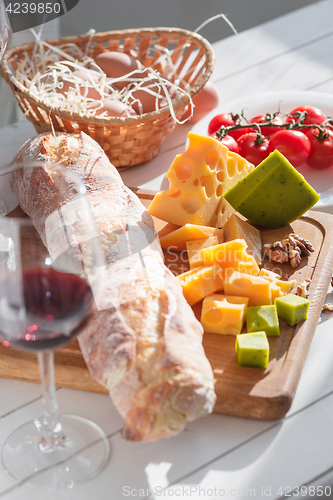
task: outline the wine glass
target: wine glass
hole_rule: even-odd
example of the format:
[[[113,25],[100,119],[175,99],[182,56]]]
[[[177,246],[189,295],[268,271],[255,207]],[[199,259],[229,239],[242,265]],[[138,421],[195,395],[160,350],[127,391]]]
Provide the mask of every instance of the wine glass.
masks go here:
[[[9,39],[9,29],[7,17],[3,0],[0,0],[0,64],[6,51]],[[6,214],[6,206],[1,197],[0,199],[0,217]]]
[[[0,241],[9,250],[6,264],[0,267],[0,336],[4,344],[22,350],[37,351],[44,404],[44,415],[19,427],[7,438],[2,451],[2,462],[9,474],[18,481],[56,488],[72,487],[97,475],[104,468],[109,456],[109,442],[104,432],[94,423],[81,417],[70,415],[59,415],[55,394],[53,350],[73,339],[89,321],[96,310],[97,293],[103,291],[103,270],[104,260],[83,180],[70,169],[41,161],[34,164],[20,164],[0,169],[0,180],[7,178],[11,169],[11,180],[22,176],[26,191],[26,201],[34,195],[33,213],[29,219],[18,208],[0,219]],[[21,206],[29,213],[24,201]]]
[[[8,24],[4,5],[3,0],[0,0],[0,62],[1,62],[4,56],[5,52],[6,51],[9,39],[9,28]]]

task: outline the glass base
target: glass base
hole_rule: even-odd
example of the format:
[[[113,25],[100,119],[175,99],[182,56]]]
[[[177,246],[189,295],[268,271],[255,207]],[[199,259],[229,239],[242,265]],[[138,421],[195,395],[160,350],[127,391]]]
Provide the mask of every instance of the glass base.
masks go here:
[[[94,423],[81,417],[69,415],[60,415],[63,433],[66,438],[61,445],[43,452],[40,445],[42,438],[42,426],[43,418],[28,422],[17,429],[7,438],[2,450],[2,462],[7,472],[18,482],[37,486],[46,487],[53,490],[71,488],[76,484],[85,482],[96,476],[105,466],[110,454],[110,445],[105,433]]]

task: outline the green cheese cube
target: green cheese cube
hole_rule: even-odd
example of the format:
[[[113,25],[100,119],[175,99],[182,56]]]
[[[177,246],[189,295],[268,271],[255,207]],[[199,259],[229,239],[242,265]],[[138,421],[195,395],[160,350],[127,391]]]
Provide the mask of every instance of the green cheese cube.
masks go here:
[[[290,326],[294,326],[307,318],[310,304],[309,300],[294,294],[289,294],[275,299],[275,304],[277,309],[277,313],[280,318],[287,322]]]
[[[246,324],[248,333],[260,331],[265,331],[267,336],[280,336],[279,322],[278,317],[277,310],[275,305],[263,305],[265,306],[248,307],[246,310]]]
[[[238,364],[240,366],[246,366],[267,368],[269,357],[269,344],[265,331],[260,332],[240,334],[236,335],[236,344],[235,348]]]
[[[224,197],[232,206],[236,210],[252,222],[264,227],[273,228],[282,227],[289,224],[298,218],[319,201],[320,197],[304,178],[279,151],[275,150],[268,157],[225,193]]]

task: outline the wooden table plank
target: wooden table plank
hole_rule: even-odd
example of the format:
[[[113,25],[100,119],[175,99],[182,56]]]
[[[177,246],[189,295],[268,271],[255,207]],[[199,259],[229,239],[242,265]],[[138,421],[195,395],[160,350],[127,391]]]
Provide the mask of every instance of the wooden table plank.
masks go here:
[[[123,498],[125,486],[138,490],[173,484],[174,488],[180,485],[199,485],[203,488],[224,488],[233,498],[240,499],[246,496],[231,494],[231,489],[256,489],[257,494],[251,498],[261,498],[261,487],[270,488],[276,492],[279,487],[302,485],[306,479],[310,481],[326,469],[331,462],[331,455],[327,448],[327,442],[333,438],[333,430],[330,417],[333,410],[333,394],[288,419],[277,422],[265,422],[218,415],[212,415],[194,423],[188,424],[186,431],[179,436],[153,443],[132,443],[124,441],[117,433],[110,440],[112,452],[110,464],[96,479],[73,489],[70,496],[71,500],[80,500],[84,499],[105,500],[105,492],[112,491],[112,498]],[[14,495],[8,495],[8,500],[21,500],[23,493],[25,500],[45,500],[45,492],[23,486]],[[56,500],[68,499],[60,493]],[[278,494],[273,495],[267,498],[278,499]],[[68,401],[65,409],[71,409]],[[313,421],[319,424],[313,429]],[[166,491],[165,498],[172,497]],[[93,404],[92,400],[83,405]],[[103,420],[99,419],[99,423],[103,425]],[[201,498],[193,494],[192,498]],[[181,499],[187,497],[178,495]]]
[[[333,394],[330,395],[311,406],[305,411],[298,413],[265,432],[225,455],[222,452],[220,458],[181,480],[177,485],[199,485],[203,490],[218,488],[230,493],[233,488],[239,493],[234,495],[235,499],[245,498],[244,491],[254,489],[256,494],[252,493],[252,498],[271,498],[276,500],[282,497],[281,492],[291,495],[292,489],[305,483],[309,484],[323,472],[333,465],[332,457],[327,445],[333,438],[333,427],[330,422],[333,409]],[[320,495],[316,494],[312,498],[319,498]],[[328,495],[321,498],[332,497]],[[299,494],[296,498],[302,498]]]
[[[120,431],[123,421],[111,401],[109,397],[104,395],[64,389],[60,389],[56,393],[60,413],[76,415],[90,419],[102,428],[107,435],[112,435]],[[69,500],[68,491],[61,490],[57,492],[46,490],[42,488],[26,487],[19,487],[15,488],[15,483],[5,472],[1,464],[0,471],[0,497],[3,498],[2,493],[14,486],[13,492],[6,495],[5,498],[14,499],[28,499],[31,494],[35,500]],[[11,432],[26,422],[42,415],[42,400],[40,399],[23,408],[18,407],[16,411],[0,420],[0,449]],[[85,496],[84,487],[81,491],[81,500],[89,499]],[[96,481],[91,481],[93,486],[98,489],[98,480]],[[22,384],[22,392],[27,390],[28,384]],[[89,500],[96,497],[92,495]]]
[[[17,408],[22,406],[29,405],[33,401],[41,398],[41,389],[39,384],[35,384],[20,382],[16,380],[3,379],[1,382],[1,392],[0,415],[0,419],[7,415],[11,414]]]
[[[211,415],[208,417],[188,424],[185,431],[178,436],[150,443],[130,442],[121,438],[120,433],[116,433],[110,440],[112,454],[109,466],[96,479],[82,486],[75,487],[70,493],[70,497],[65,496],[65,500],[87,500],[92,498],[96,500],[117,500],[123,498],[123,486],[128,485],[132,488],[149,488],[148,479],[159,481],[158,466],[163,463],[170,464],[167,474],[168,481],[177,481],[179,477],[190,473],[197,468],[219,457],[222,453],[226,453],[276,424],[271,422],[264,422],[234,418],[220,415]],[[108,433],[112,433],[117,427],[121,421],[107,396],[88,393],[70,391],[65,389],[57,392],[60,410],[65,412],[78,414],[92,418]],[[7,434],[27,419],[39,414],[41,406],[37,403],[24,412],[17,411],[12,422],[9,416],[0,427],[0,446]],[[25,487],[19,490],[24,500],[45,500],[45,492],[41,491],[39,496],[34,496],[40,492],[36,489]],[[5,488],[2,482],[3,472],[0,467],[0,494]],[[53,500],[62,500],[61,491],[59,496]],[[149,471],[149,466],[153,471],[155,463],[155,472]],[[112,496],[105,494],[112,491]]]
[[[238,73],[215,80],[215,84],[220,91],[222,103],[247,95],[277,90],[289,90],[293,89],[304,90],[319,84],[333,77],[333,63],[331,51],[331,47],[333,43],[333,33],[330,36],[308,45],[300,48],[297,52],[297,58],[293,51],[287,51],[279,57],[272,57],[255,66],[251,66],[243,70],[240,76]]]
[[[318,40],[333,32],[331,20],[333,15],[333,5],[331,0],[323,0],[289,14],[248,30],[237,35],[232,35],[227,38],[213,44],[216,60],[215,68],[212,77],[213,82],[240,74],[252,67],[261,65],[268,61],[273,60],[290,52],[294,55],[295,62],[302,46],[309,46]],[[246,91],[247,80],[243,80],[244,91]],[[326,63],[331,64],[331,58]],[[307,28],[310,23],[311,27]]]
[[[321,82],[317,84],[312,85],[305,90],[312,90],[325,93],[329,93],[333,94],[333,75],[331,79],[330,77],[328,80]]]

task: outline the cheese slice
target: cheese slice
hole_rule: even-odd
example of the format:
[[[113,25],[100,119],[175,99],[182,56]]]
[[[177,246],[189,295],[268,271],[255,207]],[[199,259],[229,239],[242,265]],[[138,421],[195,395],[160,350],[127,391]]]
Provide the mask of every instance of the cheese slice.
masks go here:
[[[249,220],[261,226],[271,228],[278,228],[288,225],[297,219],[319,201],[320,196],[308,183],[305,179],[278,150],[275,150],[257,166],[249,175],[242,179],[228,191],[224,193],[226,200],[240,213]]]
[[[166,176],[170,183],[169,190],[156,194],[148,209],[151,215],[168,222],[181,226],[188,223],[216,227],[222,227],[234,211],[231,205],[221,196],[255,167],[237,154],[229,151],[225,146],[215,139],[197,134],[188,133],[189,144],[187,150],[183,153],[176,156]]]
[[[257,276],[259,273],[259,268],[253,256],[247,253],[247,245],[245,239],[237,239],[226,242],[207,248],[201,250],[201,254],[204,265],[209,266],[217,264],[224,269],[236,269],[240,271],[242,266],[243,272]],[[248,265],[246,271],[244,265],[246,262]]]
[[[212,236],[207,238],[197,240],[189,241],[186,244],[188,258],[191,269],[200,266],[204,266],[203,258],[201,254],[201,250],[219,244],[217,236]]]
[[[160,244],[163,249],[167,249],[176,251],[180,251],[186,250],[186,242],[198,239],[209,238],[207,237],[215,236],[218,238],[218,242],[221,243],[224,241],[224,234],[222,229],[199,225],[189,224],[185,224],[185,225],[167,234],[160,237]]]
[[[244,239],[247,244],[247,252],[251,254],[255,259],[258,265],[260,265],[262,261],[262,248],[260,231],[246,221],[242,219],[234,213],[229,219],[224,226],[225,241],[228,241],[236,239]]]

